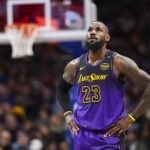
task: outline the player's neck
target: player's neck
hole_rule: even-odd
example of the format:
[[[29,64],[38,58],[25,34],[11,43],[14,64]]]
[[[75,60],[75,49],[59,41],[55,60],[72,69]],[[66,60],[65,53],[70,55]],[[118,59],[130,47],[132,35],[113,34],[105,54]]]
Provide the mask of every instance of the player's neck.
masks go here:
[[[106,52],[106,47],[101,48],[103,49],[98,50],[98,51],[93,53],[92,51],[89,51],[88,58],[88,63],[92,65],[96,65],[98,62],[102,60]]]

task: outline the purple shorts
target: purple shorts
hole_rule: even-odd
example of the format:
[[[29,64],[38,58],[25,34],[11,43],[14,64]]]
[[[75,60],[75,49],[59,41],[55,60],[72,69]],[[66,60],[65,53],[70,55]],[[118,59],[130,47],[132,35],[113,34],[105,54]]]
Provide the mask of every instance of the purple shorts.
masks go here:
[[[91,131],[83,129],[80,128],[80,129],[77,135],[75,135],[74,140],[74,150],[124,150],[124,142],[123,137],[125,136],[118,137],[113,135],[113,136],[108,137],[104,137],[105,132],[101,132]]]

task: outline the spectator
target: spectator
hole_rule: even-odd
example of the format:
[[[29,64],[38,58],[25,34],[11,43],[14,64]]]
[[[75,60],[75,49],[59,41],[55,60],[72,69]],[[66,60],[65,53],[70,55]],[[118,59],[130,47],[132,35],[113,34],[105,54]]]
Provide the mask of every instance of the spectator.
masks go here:
[[[18,133],[16,142],[12,145],[12,150],[29,150],[29,136],[25,133],[23,132],[19,132],[21,133]]]
[[[64,0],[63,3],[65,10],[65,16],[64,14],[65,22],[65,26],[69,29],[82,29],[83,27],[83,19],[79,13],[72,10],[71,11],[70,4],[71,6],[71,1],[69,0]]]
[[[7,130],[2,130],[0,133],[0,140],[1,138],[0,143],[0,148],[4,150],[11,150],[11,139],[12,141],[11,133]]]

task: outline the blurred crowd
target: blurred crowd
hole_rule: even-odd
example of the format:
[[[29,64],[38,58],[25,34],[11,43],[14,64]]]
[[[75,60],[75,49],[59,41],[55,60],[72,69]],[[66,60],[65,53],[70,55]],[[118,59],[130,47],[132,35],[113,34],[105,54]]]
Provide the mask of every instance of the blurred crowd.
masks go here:
[[[70,150],[72,137],[69,132],[65,124],[62,112],[57,102],[55,95],[55,84],[62,73],[65,65],[68,61],[74,57],[65,49],[56,44],[44,43],[46,44],[37,44],[33,47],[35,53],[33,57],[27,57],[20,59],[11,59],[10,46],[6,45],[0,45],[0,150]],[[120,2],[116,0],[111,1],[94,0],[98,7],[98,19],[103,21],[108,25],[112,39],[108,46],[110,48],[118,52],[135,60],[140,67],[149,73],[150,73],[150,28],[149,30],[150,23],[149,0],[139,0],[135,2],[134,0],[123,0]],[[150,150],[150,109],[145,114],[140,117],[135,124],[131,127],[127,133],[126,141],[127,145],[126,150]],[[126,85],[125,103],[128,111],[132,110],[136,105],[139,102],[142,90],[130,81]]]
[[[35,55],[32,57],[26,57],[22,59],[11,59],[10,51],[10,47],[6,45],[0,46],[1,51],[0,52],[0,150],[69,150],[69,134],[64,123],[64,120],[62,112],[56,100],[55,95],[55,83],[62,72],[65,63],[71,59],[71,56],[67,54],[64,50],[57,45],[43,44],[39,44],[34,47],[35,51]]]

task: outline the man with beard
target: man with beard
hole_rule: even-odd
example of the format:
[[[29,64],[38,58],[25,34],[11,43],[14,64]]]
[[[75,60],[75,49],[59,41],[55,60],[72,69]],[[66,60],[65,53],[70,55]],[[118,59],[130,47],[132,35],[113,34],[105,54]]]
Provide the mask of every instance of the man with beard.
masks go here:
[[[111,150],[124,150],[123,137],[126,130],[135,122],[137,118],[143,114],[146,109],[150,106],[150,77],[147,73],[140,69],[138,67],[134,61],[128,58],[106,48],[107,43],[110,39],[109,31],[107,26],[101,22],[93,21],[87,31],[86,45],[88,52],[80,57],[73,60],[66,65],[62,79],[58,82],[57,87],[57,94],[60,104],[64,111],[64,116],[67,124],[69,128],[74,135],[74,150],[104,150],[102,149]],[[139,85],[143,90],[141,100],[134,110],[130,113],[126,114],[123,97],[125,93],[124,91],[125,83],[127,78],[130,78],[134,83]],[[69,106],[69,90],[74,83],[77,89],[77,107],[73,114]]]

